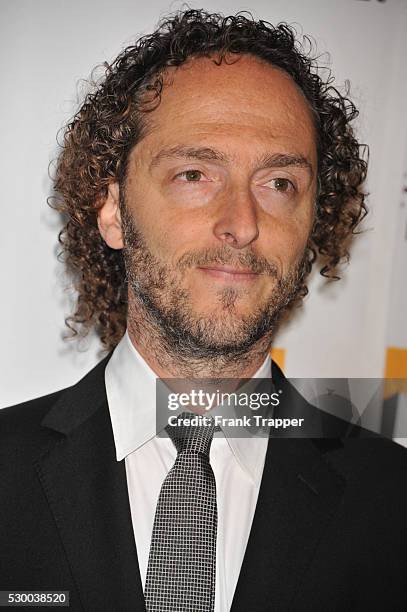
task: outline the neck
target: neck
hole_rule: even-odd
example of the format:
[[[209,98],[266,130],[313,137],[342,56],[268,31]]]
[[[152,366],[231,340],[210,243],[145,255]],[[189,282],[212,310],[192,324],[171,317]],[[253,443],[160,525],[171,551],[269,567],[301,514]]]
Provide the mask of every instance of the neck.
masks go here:
[[[193,350],[179,350],[183,347],[177,347],[167,338],[165,333],[146,311],[143,305],[131,299],[129,303],[127,327],[130,339],[140,354],[159,378],[251,378],[262,364],[270,351],[271,343],[271,331],[243,353],[235,354],[220,354],[208,357],[194,357]]]

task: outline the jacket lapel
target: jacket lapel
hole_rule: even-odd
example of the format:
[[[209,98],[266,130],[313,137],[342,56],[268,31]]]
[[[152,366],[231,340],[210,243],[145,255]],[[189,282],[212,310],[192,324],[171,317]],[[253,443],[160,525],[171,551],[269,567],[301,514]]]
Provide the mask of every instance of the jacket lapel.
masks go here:
[[[117,463],[104,385],[104,373],[107,357],[80,382],[62,395],[43,421],[43,425],[65,434],[58,444],[37,461],[37,471],[62,541],[84,610],[97,609],[128,609],[145,612],[145,608],[130,511],[124,460]]]
[[[330,467],[319,447],[328,449],[341,443],[337,440],[313,440],[305,437],[296,439],[272,437],[269,441],[260,491],[249,539],[231,610],[233,612],[258,612],[271,609],[276,611],[293,609],[291,603],[297,593],[304,572],[312,560],[313,554],[341,500],[345,487],[345,479]],[[279,369],[273,363],[273,382],[284,389],[285,401],[280,403],[279,414],[308,416],[308,422],[315,436],[318,418],[323,429],[324,415],[307,403],[286,380]]]

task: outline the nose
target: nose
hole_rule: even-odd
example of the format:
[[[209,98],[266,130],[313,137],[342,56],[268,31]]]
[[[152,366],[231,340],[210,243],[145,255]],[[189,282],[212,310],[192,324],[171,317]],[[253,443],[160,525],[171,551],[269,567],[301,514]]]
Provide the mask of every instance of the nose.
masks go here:
[[[257,239],[259,232],[256,203],[250,191],[242,188],[225,194],[223,200],[219,205],[216,221],[213,230],[216,237],[220,240],[237,249],[241,249],[247,246]]]

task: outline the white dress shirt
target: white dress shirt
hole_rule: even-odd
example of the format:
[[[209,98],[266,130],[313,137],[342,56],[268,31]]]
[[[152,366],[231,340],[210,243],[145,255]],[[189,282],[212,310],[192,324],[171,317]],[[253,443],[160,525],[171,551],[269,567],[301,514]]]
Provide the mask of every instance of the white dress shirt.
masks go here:
[[[163,481],[174,463],[177,453],[174,445],[170,438],[156,436],[156,375],[137,351],[126,332],[108,363],[105,372],[105,382],[115,444],[117,460],[125,459],[127,482],[134,534],[143,589],[145,584],[149,552],[156,506]],[[213,440],[210,452],[210,461],[216,480],[218,519],[217,536],[215,604],[215,612],[229,612],[241,567],[255,511],[269,438],[227,438],[222,434],[217,434]],[[271,375],[271,360],[268,356],[254,377],[268,379]]]

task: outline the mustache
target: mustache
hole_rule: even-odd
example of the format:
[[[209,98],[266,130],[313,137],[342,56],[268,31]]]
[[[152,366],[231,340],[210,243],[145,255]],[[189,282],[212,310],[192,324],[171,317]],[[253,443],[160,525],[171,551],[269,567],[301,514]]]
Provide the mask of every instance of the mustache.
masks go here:
[[[178,266],[181,271],[191,267],[209,266],[213,264],[228,265],[239,268],[249,269],[252,273],[267,275],[279,278],[280,276],[277,265],[263,257],[255,255],[252,251],[241,252],[237,253],[224,246],[216,249],[203,249],[189,253],[185,253],[178,262]]]

